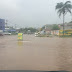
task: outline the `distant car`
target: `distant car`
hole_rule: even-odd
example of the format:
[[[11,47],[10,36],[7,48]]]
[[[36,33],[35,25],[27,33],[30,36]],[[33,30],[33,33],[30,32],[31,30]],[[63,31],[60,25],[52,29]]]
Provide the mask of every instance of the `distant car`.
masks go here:
[[[1,33],[0,32],[0,36],[3,36],[5,34]]]
[[[4,35],[11,35],[11,33],[5,32]]]
[[[39,36],[38,35],[38,33],[35,33],[35,37]]]
[[[3,30],[0,30],[0,36],[3,36]]]

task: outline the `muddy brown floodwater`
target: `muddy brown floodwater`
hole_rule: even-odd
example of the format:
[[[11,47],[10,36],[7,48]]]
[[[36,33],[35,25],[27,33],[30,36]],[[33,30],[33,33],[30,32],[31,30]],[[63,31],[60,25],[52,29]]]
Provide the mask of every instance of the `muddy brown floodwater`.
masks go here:
[[[51,38],[47,37],[46,38],[42,37],[43,38],[35,37],[33,36],[35,35],[24,35],[23,37],[23,41],[17,41],[17,36],[8,36],[0,37],[0,70],[35,70],[48,71],[61,70],[65,70],[72,71],[72,38],[61,38],[55,37]]]

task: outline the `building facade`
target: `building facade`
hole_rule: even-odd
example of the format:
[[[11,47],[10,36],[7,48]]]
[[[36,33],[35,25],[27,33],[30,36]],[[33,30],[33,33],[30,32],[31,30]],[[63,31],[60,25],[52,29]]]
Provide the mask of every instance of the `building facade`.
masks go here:
[[[64,30],[67,30],[72,29],[72,23],[65,23],[64,26]],[[60,25],[60,30],[63,30],[63,24]]]
[[[4,32],[5,28],[5,20],[4,19],[0,19],[0,30],[3,30]]]

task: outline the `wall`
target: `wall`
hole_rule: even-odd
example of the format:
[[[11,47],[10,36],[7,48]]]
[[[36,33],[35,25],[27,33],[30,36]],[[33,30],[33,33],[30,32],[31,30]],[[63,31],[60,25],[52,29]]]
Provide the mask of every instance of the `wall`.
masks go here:
[[[51,31],[51,34],[54,35],[59,35],[59,30],[55,30]]]
[[[4,32],[5,28],[5,20],[4,19],[0,19],[0,30],[3,30]]]
[[[72,23],[67,23],[69,24],[64,24],[64,28],[65,30],[72,29]],[[63,26],[61,24],[60,29],[61,30],[63,30]]]

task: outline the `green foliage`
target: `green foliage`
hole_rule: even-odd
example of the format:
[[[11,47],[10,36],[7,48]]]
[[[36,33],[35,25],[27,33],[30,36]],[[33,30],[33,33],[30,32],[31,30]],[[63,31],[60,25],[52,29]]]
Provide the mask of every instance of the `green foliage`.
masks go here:
[[[71,6],[71,1],[66,1],[64,4],[63,2],[57,3],[56,8],[57,12],[58,10],[59,18],[61,15],[62,14],[66,15],[68,11],[70,13],[71,13],[72,5]]]
[[[44,30],[46,26],[46,29],[52,30],[52,25],[46,24],[48,25],[44,25],[42,28],[42,30]]]
[[[33,33],[37,31],[37,29],[35,28],[30,27],[28,28],[22,28],[21,27],[20,32],[27,34],[28,32],[29,29],[31,33]]]
[[[71,1],[66,1],[64,4],[63,2],[57,3],[55,10],[56,8],[58,15],[59,13],[59,18],[63,13],[63,32],[64,30],[64,23],[65,15],[68,13],[72,14],[71,13],[72,6]],[[64,36],[64,33],[63,34]]]
[[[60,29],[58,25],[54,24],[52,28],[52,30],[59,30]]]
[[[45,26],[44,26],[40,29],[43,30],[45,29]]]
[[[30,30],[32,32],[36,32],[38,30],[36,29],[31,27],[27,29]]]
[[[60,29],[58,25],[57,24],[54,24],[50,25],[46,25],[44,26],[42,28],[43,31],[45,28],[45,26],[46,26],[46,29],[52,30],[59,30]]]

